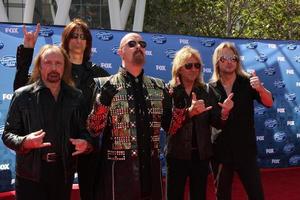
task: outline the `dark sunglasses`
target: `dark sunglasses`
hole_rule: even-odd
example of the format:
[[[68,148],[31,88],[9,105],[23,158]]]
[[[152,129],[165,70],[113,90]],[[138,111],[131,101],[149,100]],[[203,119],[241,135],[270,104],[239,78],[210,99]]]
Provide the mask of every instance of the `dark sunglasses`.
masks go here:
[[[219,60],[220,60],[220,62],[224,63],[226,61],[237,62],[238,61],[238,57],[235,55],[233,56],[221,56]]]
[[[189,70],[190,69],[194,66],[196,69],[200,69],[201,67],[201,63],[188,63],[184,64],[184,67]]]
[[[127,45],[131,48],[135,47],[138,43],[142,48],[146,48],[147,44],[145,41],[136,41],[132,40],[128,42]]]
[[[86,36],[84,34],[72,33],[71,32],[70,38],[72,39],[76,39],[80,38],[82,40],[86,40]]]

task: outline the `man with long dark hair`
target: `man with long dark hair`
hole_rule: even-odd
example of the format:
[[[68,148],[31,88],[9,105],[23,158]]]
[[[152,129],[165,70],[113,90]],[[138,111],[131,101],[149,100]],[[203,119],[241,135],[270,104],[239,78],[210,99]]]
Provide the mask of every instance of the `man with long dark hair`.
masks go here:
[[[83,110],[83,115],[86,120],[86,118],[91,109],[93,92],[94,88],[94,83],[93,79],[97,77],[101,77],[109,75],[104,69],[90,62],[92,43],[92,36],[86,23],[80,19],[74,19],[63,30],[61,41],[61,45],[66,51],[72,64],[72,77],[75,83],[76,88],[80,89],[83,94],[83,99],[85,107]],[[35,44],[37,40],[40,28],[40,25],[38,24],[35,32],[28,32],[25,26],[23,27],[24,39],[24,43],[18,47],[17,54],[17,69],[14,84],[14,90],[24,85],[28,82],[28,74],[32,59]],[[91,196],[93,191],[95,173],[97,172],[97,168],[96,164],[98,163],[99,153],[95,147],[95,151],[88,154],[80,155],[78,161],[78,174],[80,193],[82,200],[89,200],[93,198]],[[97,146],[97,141],[94,141],[94,146]]]
[[[84,139],[89,139],[81,114],[82,102],[82,93],[77,89],[75,89],[71,76],[71,65],[67,55],[64,50],[60,47],[49,45],[44,45],[41,49],[37,56],[29,85],[20,88],[14,93],[8,113],[2,138],[5,145],[16,152],[16,180],[15,187],[17,200],[47,200],[51,199],[66,200],[70,199],[71,190],[76,166],[76,156],[90,150],[89,142]]]

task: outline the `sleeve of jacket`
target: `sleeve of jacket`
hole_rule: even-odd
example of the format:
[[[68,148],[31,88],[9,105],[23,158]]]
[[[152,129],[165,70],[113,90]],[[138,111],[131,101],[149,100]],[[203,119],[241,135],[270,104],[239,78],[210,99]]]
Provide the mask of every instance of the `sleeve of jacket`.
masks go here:
[[[180,127],[182,127],[183,124],[186,118],[186,108],[177,108],[175,107],[171,96],[169,92],[169,86],[167,87],[165,87],[164,96],[165,96],[163,104],[164,106],[164,111],[163,118],[162,123],[163,121],[163,127],[165,131],[169,134],[175,134]]]
[[[29,151],[25,151],[22,147],[23,142],[25,139],[24,132],[21,109],[20,109],[18,104],[19,100],[18,95],[14,94],[14,95],[11,102],[7,116],[7,118],[4,129],[2,137],[3,143],[9,148],[19,153],[25,153]]]
[[[29,73],[29,69],[32,61],[34,49],[32,48],[25,48],[23,47],[25,46],[21,45],[19,47],[18,45],[16,56],[16,73],[13,85],[13,89],[15,90],[27,84],[30,76]]]
[[[218,104],[221,100],[221,96],[217,93],[213,87],[209,85],[207,85],[208,89],[207,88],[209,104],[213,107],[212,108],[209,112],[210,112],[210,122],[211,126],[215,127],[217,129],[222,129],[226,122],[226,121],[221,119],[221,108]]]
[[[99,98],[100,100],[101,90],[101,80],[97,78],[96,80],[95,78],[95,88],[93,100],[93,108],[91,112],[88,116],[87,121],[87,129],[91,135],[91,136],[95,137],[100,135],[105,127],[107,123],[109,108],[110,107],[101,104]]]

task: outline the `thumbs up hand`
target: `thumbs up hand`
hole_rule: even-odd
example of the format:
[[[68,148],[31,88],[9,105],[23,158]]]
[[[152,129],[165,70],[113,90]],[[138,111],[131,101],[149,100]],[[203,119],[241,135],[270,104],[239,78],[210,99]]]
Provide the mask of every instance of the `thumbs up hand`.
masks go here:
[[[251,74],[252,76],[250,78],[250,84],[252,88],[259,92],[264,88],[258,76],[257,76],[255,71],[254,70]]]

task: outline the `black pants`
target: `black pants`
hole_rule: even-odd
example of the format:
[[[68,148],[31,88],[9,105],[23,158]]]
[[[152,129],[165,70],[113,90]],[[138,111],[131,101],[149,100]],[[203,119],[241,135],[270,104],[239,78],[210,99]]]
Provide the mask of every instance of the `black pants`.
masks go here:
[[[16,200],[70,200],[71,191],[72,187],[73,177],[70,177],[66,184],[65,180],[64,171],[61,162],[47,163],[42,160],[41,173],[41,178],[39,182],[32,181],[21,177],[16,175],[15,191],[16,189]]]
[[[259,169],[256,161],[256,157],[255,157],[245,159],[241,162],[229,164],[220,163],[216,161],[212,164],[214,173],[216,190],[217,200],[231,200],[231,195],[234,172],[237,173],[246,192],[249,200],[263,200],[264,198],[263,189]]]
[[[78,158],[78,167],[77,165],[78,178],[80,193],[81,200],[90,200],[94,199],[95,190],[95,186],[98,178],[99,178],[100,164],[100,152],[92,152],[92,153],[84,155],[80,155]]]
[[[181,160],[168,157],[167,158],[167,200],[183,200],[184,196],[185,186],[187,178],[189,177],[190,193],[190,200],[206,200],[207,178],[209,170],[208,163],[210,163],[206,160],[193,159],[191,160]]]

